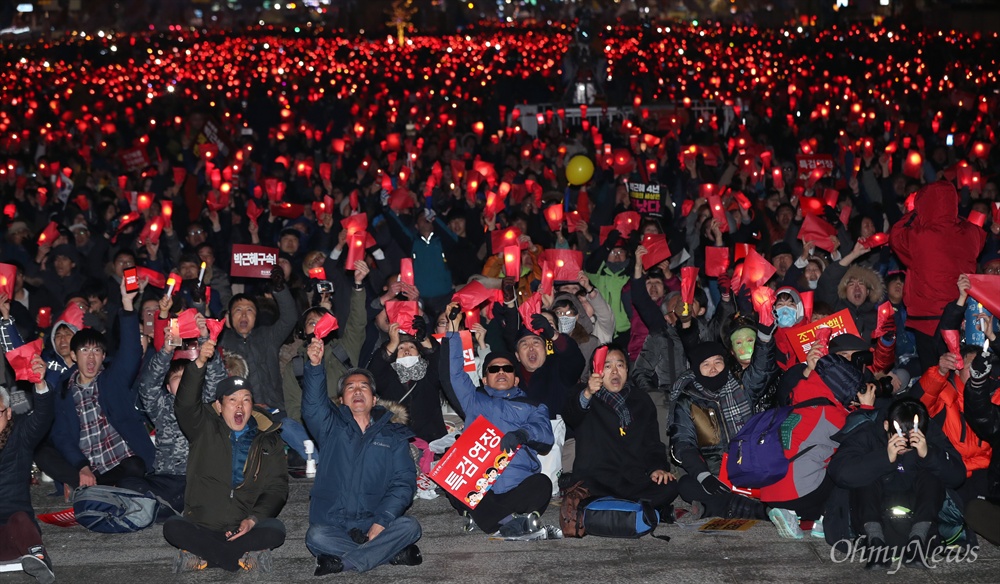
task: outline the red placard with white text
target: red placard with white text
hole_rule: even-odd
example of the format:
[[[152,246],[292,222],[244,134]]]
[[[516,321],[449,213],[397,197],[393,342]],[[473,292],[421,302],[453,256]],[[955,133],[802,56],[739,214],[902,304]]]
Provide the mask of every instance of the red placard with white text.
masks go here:
[[[848,310],[844,309],[833,314],[824,319],[794,327],[780,329],[780,333],[786,335],[794,352],[798,362],[805,362],[807,355],[816,339],[816,331],[820,328],[832,328],[830,339],[845,333],[860,336],[856,325]]]
[[[429,474],[429,478],[458,499],[470,509],[474,509],[507,466],[517,450],[509,456],[501,451],[500,444],[503,434],[492,424],[480,415],[466,428],[459,438]]]
[[[799,181],[805,182],[809,177],[813,170],[817,168],[822,168],[826,169],[826,176],[832,174],[835,166],[832,155],[826,154],[819,154],[815,155],[796,155],[797,171],[797,177]]]
[[[277,260],[278,254],[278,248],[241,244],[234,244],[231,269],[231,277],[269,278]]]

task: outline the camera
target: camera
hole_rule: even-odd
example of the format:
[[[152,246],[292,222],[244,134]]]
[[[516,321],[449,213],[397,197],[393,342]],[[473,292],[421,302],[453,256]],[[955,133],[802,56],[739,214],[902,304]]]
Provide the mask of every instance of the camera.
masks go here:
[[[317,293],[322,294],[328,294],[334,292],[334,286],[332,282],[327,280],[321,280],[316,282],[316,289]]]
[[[875,381],[876,388],[875,392],[876,398],[887,398],[891,399],[893,396],[893,379],[887,376]]]

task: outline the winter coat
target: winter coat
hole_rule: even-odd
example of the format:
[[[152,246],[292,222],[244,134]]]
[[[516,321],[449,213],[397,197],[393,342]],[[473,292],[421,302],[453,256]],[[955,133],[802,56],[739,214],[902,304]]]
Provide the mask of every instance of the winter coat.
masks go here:
[[[248,379],[253,390],[255,404],[265,404],[271,408],[284,409],[285,405],[281,381],[281,374],[278,356],[280,348],[295,326],[298,319],[295,302],[288,287],[273,295],[278,307],[278,321],[268,326],[255,326],[245,338],[230,327],[223,330],[219,345],[224,351],[239,354],[246,360],[249,366]]]
[[[448,360],[441,359],[441,366],[448,369],[441,371],[441,378],[445,381],[445,390],[451,399],[459,404],[464,412],[466,422],[470,424],[481,415],[504,433],[522,429],[528,434],[528,440],[497,480],[492,489],[497,494],[505,493],[516,487],[528,476],[539,473],[541,469],[537,454],[547,452],[555,442],[547,408],[544,404],[537,404],[528,398],[520,388],[514,387],[506,391],[501,391],[485,386],[481,389],[476,388],[464,370],[464,358],[459,333],[449,332],[445,338],[442,347]]]
[[[12,514],[19,512],[25,512],[34,516],[30,491],[33,454],[36,446],[42,441],[52,424],[54,416],[55,391],[50,387],[46,393],[33,393],[33,409],[28,414],[14,415],[10,421],[12,425],[11,432],[6,444],[0,447],[0,524],[5,523]]]
[[[349,311],[346,323],[340,332],[340,336],[331,337],[325,344],[324,365],[326,370],[327,392],[331,399],[336,399],[339,380],[350,367],[359,366],[361,349],[365,341],[365,329],[367,324],[366,293],[362,290],[352,290],[349,303]],[[301,422],[302,389],[300,383],[304,369],[304,364],[308,359],[306,355],[307,344],[301,342],[294,349],[294,356],[281,367],[282,385],[286,412],[289,417]],[[343,361],[341,357],[347,357],[347,362]]]
[[[155,449],[147,431],[143,417],[137,408],[138,400],[133,383],[142,363],[142,351],[137,313],[133,311],[119,311],[119,348],[112,363],[96,377],[99,404],[107,421],[118,433],[134,453],[142,458],[148,471],[152,470],[155,457]],[[70,465],[78,470],[90,464],[80,449],[80,422],[76,409],[72,392],[65,388],[56,399],[55,420],[52,431],[53,443]],[[71,377],[78,371],[75,364],[70,370]]]
[[[666,327],[661,331],[652,333],[647,337],[631,371],[630,377],[637,388],[646,392],[660,391],[668,394],[670,389],[677,380],[681,373],[689,369],[683,345],[675,327]]]
[[[595,397],[590,400],[586,409],[580,403],[582,392],[576,394],[569,400],[564,415],[567,424],[575,431],[577,456],[573,468],[574,481],[580,480],[597,485],[612,493],[624,493],[633,492],[638,484],[644,486],[650,484],[650,474],[656,470],[671,470],[665,447],[660,437],[654,403],[647,393],[633,386],[627,386],[629,390],[625,400],[632,419],[631,424],[622,433],[621,423],[615,410]]]
[[[189,453],[189,445],[178,424],[174,412],[175,396],[169,393],[165,387],[166,377],[172,362],[174,347],[166,346],[161,350],[152,354],[143,369],[138,382],[138,391],[144,410],[154,425],[156,433],[155,446],[156,450],[153,473],[160,474],[183,476],[186,472]],[[227,375],[220,359],[213,359],[207,364],[208,370],[202,393],[202,401],[208,403],[214,400],[215,388]]]
[[[304,369],[303,402],[303,415],[306,427],[316,439],[320,457],[317,464],[317,476],[312,490],[309,517],[310,525],[358,526],[363,530],[375,523],[386,527],[409,507],[416,492],[416,467],[410,455],[409,440],[414,435],[407,426],[394,421],[393,415],[384,406],[376,405],[372,411],[371,425],[362,432],[348,406],[334,404],[327,395],[325,369],[307,362]]]
[[[877,326],[877,307],[885,294],[885,287],[881,277],[871,269],[855,265],[844,267],[838,262],[832,262],[821,276],[816,291],[816,301],[826,303],[836,311],[847,309],[853,318],[862,339],[870,340]],[[856,279],[864,282],[869,291],[867,298],[859,307],[846,299],[846,285],[849,279]]]
[[[385,213],[401,247],[413,260],[415,284],[424,298],[433,298],[452,293],[452,277],[445,254],[445,248],[457,242],[459,238],[437,217],[434,221],[434,230],[426,239],[413,228],[403,223],[395,212],[386,208]]]
[[[783,444],[786,456],[790,461],[787,475],[777,482],[761,489],[761,500],[766,502],[795,500],[815,491],[826,477],[827,465],[839,445],[832,437],[843,428],[849,412],[834,395],[830,387],[821,372],[823,368],[818,368],[795,386],[791,399],[792,407],[815,400],[827,400],[827,402],[794,409],[782,426],[782,437],[785,441],[786,428],[791,428],[787,442]],[[844,366],[851,367],[850,363],[844,362]]]
[[[1000,448],[1000,385],[995,374],[999,363],[994,353],[993,362],[994,377],[987,376],[981,379],[970,377],[964,392],[964,406],[965,418],[971,430],[991,445],[994,451],[989,467],[988,476],[990,497],[1000,497],[1000,456],[995,454]]]
[[[740,382],[727,370],[719,374],[730,376],[718,394],[712,394],[698,383],[692,370],[681,375],[671,390],[669,402],[673,404],[667,422],[673,455],[688,474],[697,475],[706,471],[717,474],[721,465],[722,453],[727,451],[729,442],[752,415],[754,404],[771,383],[777,368],[774,357],[775,344],[773,338],[758,332],[758,337],[750,363]],[[691,408],[693,404],[711,412],[718,422],[721,438],[718,445],[699,447],[695,425],[691,415]],[[738,419],[729,419],[722,406],[724,394],[732,396],[733,401],[740,403],[748,413]]]
[[[201,368],[192,362],[186,366],[176,395],[175,414],[178,424],[190,443],[190,454],[187,467],[184,518],[218,533],[237,529],[241,521],[250,516],[260,519],[277,517],[288,498],[288,479],[284,445],[280,433],[280,423],[275,423],[264,413],[256,409],[251,413],[257,428],[243,471],[243,481],[238,485],[233,486],[233,464],[232,431],[221,415],[217,414],[211,405],[202,402],[201,395],[208,366]]]
[[[891,229],[889,243],[893,252],[908,269],[904,290],[904,302],[907,308],[907,326],[930,336],[934,335],[943,307],[955,299],[955,284],[960,274],[976,272],[976,259],[986,242],[987,234],[983,229],[958,216],[959,197],[954,185],[945,181],[939,181],[928,185],[917,192],[914,202],[914,210],[904,215]]]
[[[968,477],[974,470],[987,469],[990,463],[992,454],[992,447],[969,428],[964,415],[964,401],[965,383],[956,375],[951,382],[947,376],[941,376],[939,368],[935,365],[927,369],[919,381],[923,394],[920,399],[927,408],[930,416],[939,418],[944,432],[952,444],[961,455],[966,467]]]
[[[379,397],[395,401],[408,412],[409,426],[417,437],[429,443],[442,437],[447,434],[441,407],[442,391],[437,364],[438,356],[429,353],[420,357],[428,362],[426,374],[419,380],[413,380],[403,383],[392,366],[395,361],[395,355],[389,355],[383,345],[371,358],[368,367],[375,379]]]
[[[628,267],[619,273],[613,272],[603,262],[595,273],[586,273],[593,287],[597,289],[610,307],[615,321],[614,334],[618,335],[630,330],[630,318],[623,302],[623,289],[629,281]]]

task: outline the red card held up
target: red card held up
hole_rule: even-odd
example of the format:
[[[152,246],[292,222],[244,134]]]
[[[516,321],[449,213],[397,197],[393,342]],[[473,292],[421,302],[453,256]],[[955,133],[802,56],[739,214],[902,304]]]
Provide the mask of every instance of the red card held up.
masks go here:
[[[16,379],[28,381],[32,383],[38,383],[42,381],[43,375],[34,373],[31,368],[31,361],[35,355],[40,355],[43,348],[43,339],[37,339],[34,341],[23,345],[6,353],[6,357],[15,373]]]
[[[642,245],[646,248],[647,252],[642,258],[643,269],[648,270],[671,257],[671,253],[665,235],[661,234],[647,234],[643,239]]]
[[[599,375],[603,373],[608,352],[608,346],[602,346],[595,349],[593,357],[593,373]]]
[[[390,323],[398,323],[400,327],[400,331],[411,335],[415,334],[412,326],[413,319],[419,314],[419,307],[417,301],[388,301],[385,305],[385,309]]]
[[[328,334],[340,327],[335,316],[328,312],[323,314],[323,315],[316,324],[313,333],[316,338],[325,339]]]
[[[183,339],[197,338],[201,335],[197,325],[196,319],[198,312],[195,308],[190,308],[180,313],[177,318],[180,338]]]
[[[207,328],[209,332],[209,338],[213,341],[217,341],[220,334],[224,327],[224,322],[219,319],[206,319],[205,323]]]
[[[716,278],[726,273],[729,266],[729,249],[726,247],[718,247],[710,246],[704,248],[705,252],[705,270],[706,276]]]

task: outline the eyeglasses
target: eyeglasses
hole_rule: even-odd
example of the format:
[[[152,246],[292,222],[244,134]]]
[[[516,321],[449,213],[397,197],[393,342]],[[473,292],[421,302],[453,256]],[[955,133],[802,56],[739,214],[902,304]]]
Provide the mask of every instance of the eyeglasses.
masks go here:
[[[490,374],[496,374],[501,372],[510,373],[514,373],[514,365],[492,365],[487,367],[487,372]]]
[[[200,235],[205,233],[206,232],[202,229],[195,229],[187,231],[189,236],[196,235]]]

